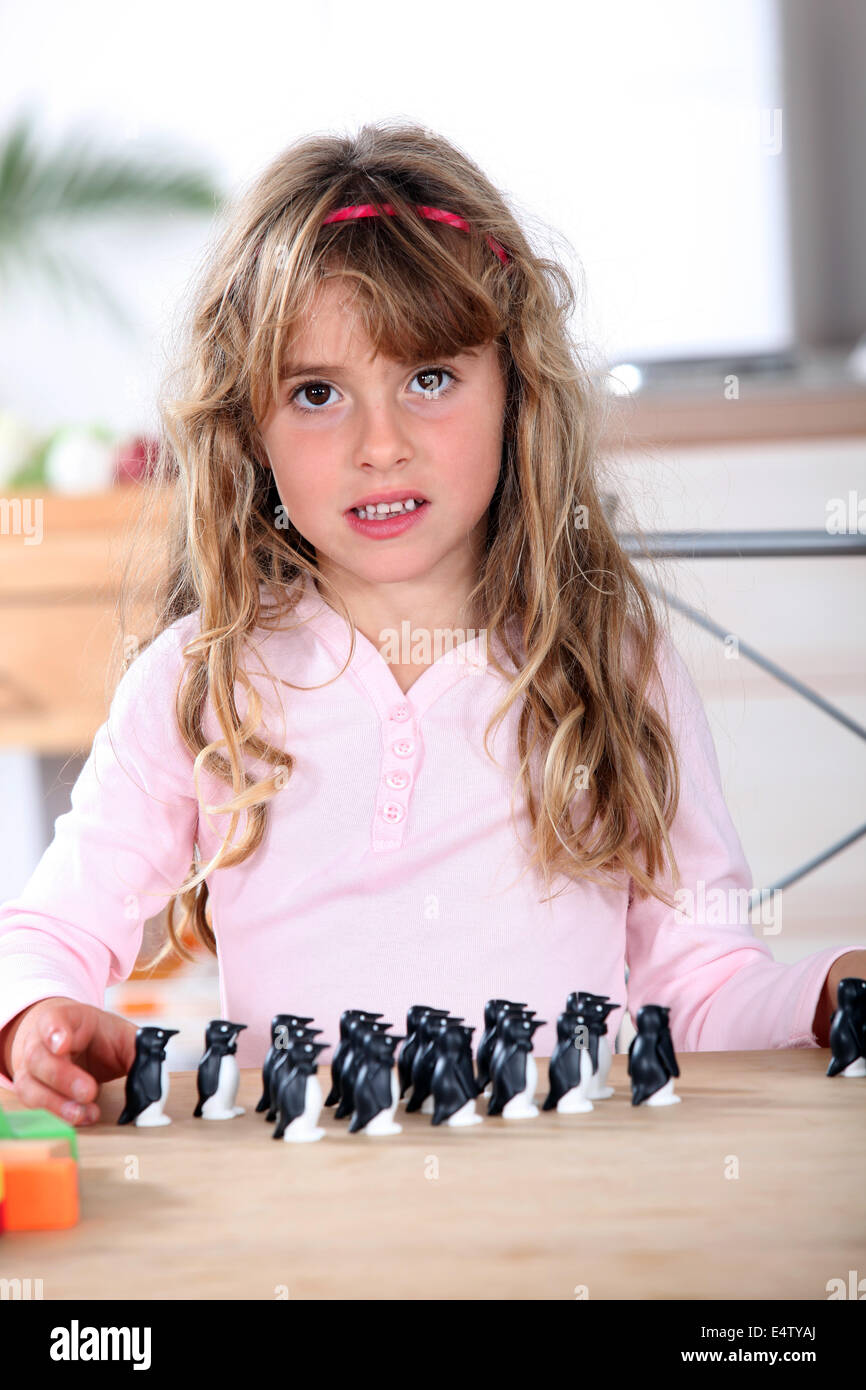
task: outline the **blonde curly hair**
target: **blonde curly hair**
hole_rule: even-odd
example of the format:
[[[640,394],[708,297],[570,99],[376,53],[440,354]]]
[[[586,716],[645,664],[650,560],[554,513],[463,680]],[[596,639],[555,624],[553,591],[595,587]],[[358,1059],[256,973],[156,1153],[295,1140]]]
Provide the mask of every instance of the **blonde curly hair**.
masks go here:
[[[522,700],[518,729],[519,775],[535,839],[531,859],[549,890],[554,874],[617,884],[630,875],[635,893],[673,901],[654,884],[666,857],[677,872],[668,832],[680,797],[677,764],[656,657],[661,624],[636,567],[619,544],[600,492],[597,446],[604,398],[569,327],[576,291],[560,260],[536,254],[503,197],[473,162],[452,143],[418,125],[385,121],[364,125],[354,134],[317,134],[296,141],[275,158],[238,202],[210,248],[196,283],[178,364],[160,395],[160,447],[142,511],[140,537],[160,533],[155,623],[139,651],[177,619],[200,609],[200,633],[184,648],[185,670],[177,691],[176,716],[198,778],[204,767],[231,791],[217,811],[232,813],[225,840],[209,864],[197,856],[169,905],[167,951],[189,956],[180,936],[217,951],[207,912],[207,874],[245,861],[262,844],[270,800],[292,775],[293,756],[260,736],[261,701],[242,664],[243,647],[255,629],[280,625],[299,599],[305,573],[315,578],[356,635],[341,595],[319,575],[312,546],[293,527],[274,524],[280,500],[257,425],[278,393],[283,362],[324,275],[354,281],[356,306],[376,350],[406,363],[495,341],[507,385],[501,472],[489,509],[486,553],[468,602],[514,661],[517,672],[485,733],[484,745],[515,700]],[[142,581],[153,610],[153,565],[142,564],[132,550],[121,589],[119,642],[128,650],[128,615],[141,601]],[[396,215],[323,223],[329,211],[353,203],[391,204]],[[469,221],[471,233],[417,215],[416,205],[453,209]],[[223,738],[208,743],[202,721],[209,700]],[[243,720],[236,707],[236,682],[249,702]],[[491,253],[490,236],[507,249],[508,263]],[[250,775],[249,756],[269,769],[266,776]],[[654,681],[664,704],[663,714],[648,697]],[[172,501],[168,527],[161,513],[167,488]]]

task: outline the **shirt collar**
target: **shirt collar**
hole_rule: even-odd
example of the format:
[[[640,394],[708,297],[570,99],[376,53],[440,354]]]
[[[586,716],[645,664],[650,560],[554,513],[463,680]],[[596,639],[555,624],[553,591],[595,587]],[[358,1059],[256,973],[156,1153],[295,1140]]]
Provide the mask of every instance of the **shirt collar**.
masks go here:
[[[346,670],[358,679],[384,716],[392,714],[395,706],[406,704],[418,716],[447,689],[462,680],[483,681],[492,677],[501,681],[502,677],[487,665],[487,634],[482,632],[442,655],[422,671],[404,695],[389,664],[380,650],[356,628],[354,654]],[[338,662],[335,673],[346,663],[351,647],[351,630],[340,614],[328,604],[316,588],[313,578],[303,571],[300,581],[301,593],[294,610],[298,619],[324,643]],[[500,641],[495,640],[497,655],[507,671],[517,672],[514,664],[506,655]]]

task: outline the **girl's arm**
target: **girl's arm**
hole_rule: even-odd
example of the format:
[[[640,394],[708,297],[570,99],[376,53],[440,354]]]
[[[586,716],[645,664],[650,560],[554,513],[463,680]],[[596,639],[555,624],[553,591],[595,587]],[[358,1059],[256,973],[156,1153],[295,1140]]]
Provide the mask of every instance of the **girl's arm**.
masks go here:
[[[627,916],[628,1007],[633,1019],[642,1003],[669,1005],[673,1045],[682,1050],[750,1050],[827,1045],[825,1026],[832,965],[843,956],[866,947],[829,946],[788,965],[773,960],[771,943],[785,932],[784,915],[771,897],[764,905],[763,920],[749,921],[747,897],[753,878],[724,799],[716,750],[701,699],[681,657],[665,635],[658,662],[666,690],[681,779],[680,804],[670,832],[685,895],[676,901],[691,912],[692,921],[653,897],[630,901]],[[785,813],[767,789],[768,813]],[[815,1037],[816,1015],[820,1036]]]
[[[191,757],[178,732],[174,710],[175,690],[183,667],[182,646],[191,637],[197,618],[192,615],[168,627],[128,668],[116,689],[107,720],[96,733],[90,754],[71,792],[71,809],[56,819],[54,837],[20,895],[0,906],[0,1037],[23,1010],[40,999],[60,996],[102,1008],[106,986],[128,978],[140,949],[144,922],[159,912],[189,872],[199,811],[195,796]],[[4,1047],[0,1052],[0,1087],[10,1087]]]

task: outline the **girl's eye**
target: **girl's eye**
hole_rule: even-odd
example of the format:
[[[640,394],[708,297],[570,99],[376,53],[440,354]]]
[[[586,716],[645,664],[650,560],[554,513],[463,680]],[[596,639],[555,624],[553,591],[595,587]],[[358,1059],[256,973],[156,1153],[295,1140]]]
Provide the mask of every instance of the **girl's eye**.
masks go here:
[[[319,399],[315,400],[313,406],[300,405],[297,398],[304,392],[319,393],[328,393],[333,389],[326,382],[312,382],[303,383],[291,393],[290,400],[294,407],[306,413],[314,413],[317,407],[328,402]]]
[[[298,386],[290,395],[290,401],[293,407],[303,413],[316,413],[321,406],[328,404],[327,395],[333,388],[328,383],[319,381],[308,381]],[[411,380],[422,382],[422,390],[411,394],[421,394],[430,399],[439,399],[452,389],[457,379],[451,370],[440,367],[430,367],[417,372]],[[436,377],[450,377],[449,384],[437,386],[433,384]],[[306,394],[307,404],[301,404],[300,399],[302,394]]]
[[[429,384],[432,378],[445,376],[450,377],[452,386],[456,379],[453,373],[443,367],[430,367],[422,370],[415,374],[412,380],[424,380],[427,384],[422,387],[424,396],[441,397],[447,391],[451,389],[450,385],[437,388]]]

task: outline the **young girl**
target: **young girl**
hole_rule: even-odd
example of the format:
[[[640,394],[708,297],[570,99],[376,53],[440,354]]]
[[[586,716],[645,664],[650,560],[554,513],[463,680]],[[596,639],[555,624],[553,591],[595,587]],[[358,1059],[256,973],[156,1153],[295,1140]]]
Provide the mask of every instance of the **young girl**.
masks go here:
[[[647,1001],[669,1005],[674,1046],[684,1050],[825,1045],[839,977],[866,973],[866,952],[831,946],[790,966],[775,962],[744,911],[751,874],[723,799],[715,749],[699,696],[603,511],[596,474],[597,397],[567,325],[575,293],[561,265],[536,255],[503,198],[464,153],[421,127],[380,123],[349,137],[313,136],[281,153],[241,202],[206,264],[191,315],[181,389],[165,404],[157,484],[175,494],[151,640],[122,631],[125,647],[137,646],[50,845],[22,894],[0,910],[0,1066],[21,1099],[87,1123],[98,1117],[98,1083],[129,1069],[136,1027],[102,1009],[105,988],[134,969],[145,922],[168,904],[169,952],[188,925],[220,961],[221,1015],[248,1024],[238,1049],[241,1065],[260,1065],[275,1012],[310,1014],[333,1045],[342,1009],[375,1008],[401,1030],[409,1005],[444,1007],[480,1028],[488,997],[523,999],[547,1022],[534,1038],[538,1055],[549,1056],[567,993],[581,988],[619,1002],[609,1027]],[[701,911],[722,892],[728,910]]]

